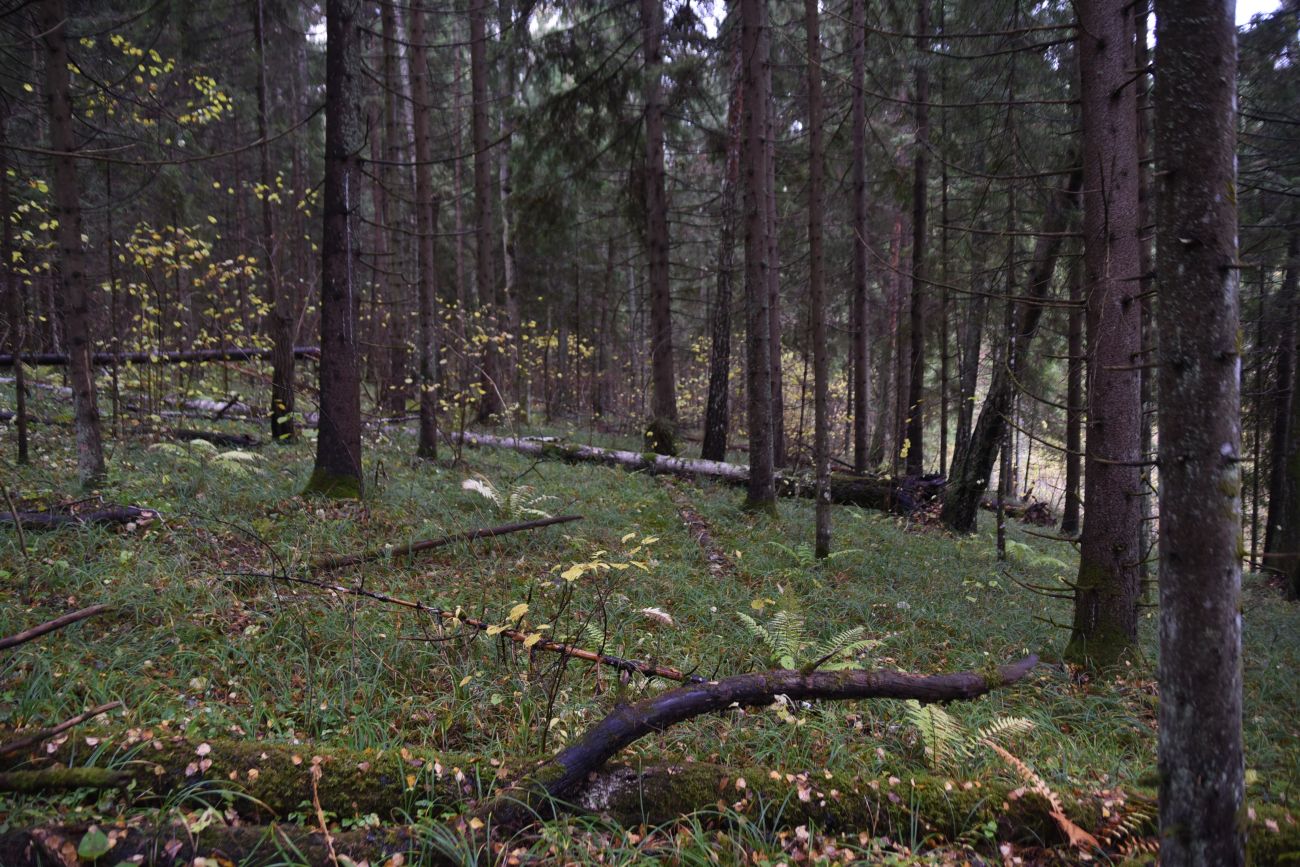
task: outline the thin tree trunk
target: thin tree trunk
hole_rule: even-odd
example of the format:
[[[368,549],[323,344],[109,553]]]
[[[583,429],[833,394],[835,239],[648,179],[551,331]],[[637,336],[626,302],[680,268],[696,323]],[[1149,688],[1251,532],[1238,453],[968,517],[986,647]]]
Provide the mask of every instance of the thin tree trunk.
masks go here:
[[[501,394],[500,351],[497,342],[501,313],[498,296],[494,256],[491,168],[488,138],[488,110],[486,37],[486,0],[469,0],[471,73],[472,133],[474,184],[476,253],[476,289],[485,329],[480,375],[480,388],[477,416],[479,423],[490,423],[501,420],[504,404]]]
[[[866,474],[869,463],[870,354],[868,296],[868,228],[866,176],[865,67],[865,0],[851,0],[851,32],[852,78],[850,84],[851,118],[851,178],[850,193],[852,200],[852,288],[851,299],[853,423],[853,468],[856,473]]]
[[[740,0],[741,50],[744,64],[743,155],[745,182],[745,269],[747,304],[748,426],[751,465],[748,480],[747,506],[752,509],[775,509],[775,485],[773,459],[771,415],[772,381],[769,320],[770,295],[767,202],[767,172],[764,141],[769,132],[768,115],[770,107],[767,72],[770,40],[765,7],[767,0]]]
[[[770,416],[773,459],[774,466],[779,468],[787,464],[786,445],[780,285],[779,214],[776,190],[776,145],[778,131],[773,82],[772,65],[768,62],[766,88],[769,95],[768,120],[768,133],[766,137],[766,202],[768,261],[769,305],[768,317],[772,399]],[[772,6],[765,6],[770,56],[772,26],[770,22]]]
[[[656,424],[666,424],[670,430],[677,422],[669,265],[669,234],[665,183],[662,63],[663,0],[639,0],[643,39],[645,119],[645,182],[647,261],[650,298],[652,387],[651,413]],[[657,446],[670,455],[676,453],[675,434],[667,442],[657,439]]]
[[[1083,382],[1084,360],[1084,321],[1082,275],[1082,263],[1077,257],[1070,268],[1069,297],[1072,305],[1069,309],[1067,332],[1067,371],[1065,455],[1065,489],[1061,531],[1062,535],[1076,535],[1080,526],[1081,500],[1080,496],[1081,478],[1082,431],[1084,413],[1084,393]]]
[[[8,175],[8,152],[6,148],[8,114],[7,105],[0,102],[0,220],[4,220],[0,233],[0,263],[4,263],[0,271],[9,319],[9,338],[11,354],[14,360],[15,415],[17,462],[20,466],[29,463],[25,372],[22,357],[25,342],[26,318],[22,281],[14,278],[13,259],[13,226],[11,215],[13,206]]]
[[[1057,260],[1071,212],[1076,205],[1080,181],[1080,173],[1073,173],[1065,188],[1055,194],[1047,208],[1043,229],[1036,242],[1026,294],[1028,300],[1018,305],[1008,301],[1008,346],[1003,363],[995,369],[988,393],[969,441],[955,458],[941,516],[945,525],[958,532],[974,532],[981,499],[987,489],[995,459],[1000,450],[1006,454],[1001,477],[1010,473],[1010,442],[1004,443],[1004,436],[1012,426],[1008,422],[1012,415],[1018,372],[1024,365],[1043,312],[1041,301],[1046,299],[1051,287]],[[1008,487],[1004,493],[1012,496],[1015,492]]]
[[[1135,78],[1132,73],[1134,26],[1133,6],[1124,0],[1095,0],[1080,5],[1080,50],[1083,139],[1085,276],[1088,316],[1088,430],[1086,435],[1084,514],[1072,634],[1065,654],[1069,660],[1102,667],[1116,663],[1132,649],[1137,637],[1141,515],[1139,452],[1141,443],[1140,373],[1141,313],[1137,292],[1140,264],[1137,218],[1138,172]]]
[[[711,321],[710,371],[703,443],[701,457],[710,460],[725,460],[730,419],[731,313],[733,292],[736,204],[741,144],[741,115],[743,108],[743,97],[740,47],[737,43],[732,51],[732,91],[728,114],[728,139],[720,202],[720,225],[717,282]]]
[[[1161,863],[1177,867],[1234,867],[1245,863],[1241,624],[1241,465],[1238,247],[1236,189],[1236,30],[1232,4],[1205,0],[1157,0],[1155,119],[1156,162],[1159,167],[1157,198],[1160,501],[1159,580],[1160,627],[1158,744]]]
[[[912,261],[909,337],[910,341],[906,433],[906,472],[910,475],[921,475],[924,470],[924,405],[926,261],[929,124],[929,84],[927,58],[929,47],[929,0],[918,0],[916,19],[918,58],[915,71],[915,101],[916,135],[913,178]]]
[[[41,0],[39,25],[45,49],[45,77],[51,150],[58,154],[52,158],[52,169],[54,212],[58,220],[57,238],[60,291],[56,294],[57,310],[69,359],[69,379],[73,392],[78,474],[81,485],[87,488],[100,486],[106,479],[99,410],[93,372],[90,300],[86,279],[77,171],[74,153],[76,146],[73,130],[66,27],[67,17],[64,0]]]
[[[260,181],[263,187],[261,200],[262,244],[264,251],[264,271],[271,300],[270,326],[272,347],[272,374],[270,422],[272,440],[278,442],[290,442],[296,439],[293,347],[294,329],[292,301],[283,285],[277,262],[277,243],[271,193],[275,186],[270,157],[269,132],[269,104],[265,44],[266,40],[264,0],[256,0],[253,12],[254,34],[258,55],[257,89]]]
[[[816,481],[815,556],[821,558],[829,557],[831,542],[828,393],[828,354],[824,302],[823,197],[824,171],[823,90],[818,0],[805,0],[809,117],[809,255],[810,259],[809,284],[814,362],[814,469]]]
[[[419,419],[417,457],[437,459],[437,420],[438,392],[436,380],[438,335],[436,322],[437,272],[435,241],[438,201],[433,191],[431,158],[429,105],[431,100],[425,44],[425,13],[421,7],[407,9],[410,46],[407,51],[408,73],[412,89],[416,186],[415,203],[417,221],[417,279],[419,334]]]
[[[323,201],[321,305],[320,417],[315,468],[306,490],[334,497],[358,497],[362,494],[360,388],[357,324],[359,301],[358,290],[359,238],[355,213],[359,209],[361,186],[358,155],[364,139],[359,101],[361,70],[360,58],[361,0],[327,0],[326,107],[325,171]]]
[[[1300,428],[1292,419],[1297,410],[1294,392],[1296,360],[1300,358],[1297,348],[1297,316],[1300,312],[1300,300],[1297,296],[1297,276],[1300,271],[1300,230],[1293,229],[1289,237],[1283,282],[1279,295],[1279,304],[1283,309],[1283,327],[1278,342],[1275,382],[1275,404],[1270,447],[1271,465],[1267,522],[1264,548],[1267,564],[1277,569],[1286,560],[1276,560],[1271,555],[1287,553],[1280,543],[1286,527],[1298,523],[1297,505],[1300,501],[1300,487],[1292,477],[1291,464],[1292,456],[1300,453],[1300,444],[1296,443]],[[1291,548],[1292,553],[1300,554],[1300,548]]]

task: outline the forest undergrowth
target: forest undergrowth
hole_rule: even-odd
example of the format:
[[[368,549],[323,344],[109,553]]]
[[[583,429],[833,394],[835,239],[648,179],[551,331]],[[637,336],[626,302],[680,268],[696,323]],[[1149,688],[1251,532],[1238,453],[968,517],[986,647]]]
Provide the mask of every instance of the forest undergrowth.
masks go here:
[[[802,705],[701,717],[637,742],[621,759],[631,764],[704,762],[766,771],[798,800],[822,774],[884,780],[905,798],[918,774],[963,786],[1003,784],[1083,796],[1150,789],[1156,781],[1155,614],[1144,611],[1141,659],[1110,675],[1089,675],[1059,662],[1070,603],[1032,588],[1057,588],[1078,569],[1074,549],[1011,523],[1009,561],[999,563],[987,513],[978,536],[956,539],[925,520],[836,506],[834,557],[819,563],[811,556],[812,503],[783,500],[777,518],[745,512],[736,489],[528,458],[511,452],[444,449],[442,463],[414,462],[411,434],[397,427],[367,434],[367,497],[342,504],[299,497],[311,465],[311,443],[238,450],[128,436],[111,441],[113,476],[103,498],[157,509],[161,517],[146,526],[0,535],[0,635],[10,635],[73,608],[107,602],[113,611],[0,655],[0,730],[49,725],[95,705],[120,699],[124,707],[70,732],[60,744],[77,764],[111,766],[133,760],[121,740],[180,735],[193,744],[235,739],[389,754],[409,750],[476,756],[491,770],[551,754],[603,718],[616,703],[674,686],[560,656],[389,604],[279,580],[319,558],[553,514],[582,514],[577,522],[341,569],[320,577],[618,656],[669,666],[709,678],[775,667],[850,629],[855,645],[843,663],[927,673],[987,668],[1034,652],[1044,660],[1019,684],[932,713],[892,700]],[[973,821],[957,835],[933,833],[919,820],[880,835],[785,825],[771,812],[756,817],[730,803],[741,781],[728,780],[729,796],[716,793],[668,826],[624,826],[593,815],[561,815],[494,847],[490,859],[506,863],[783,863],[863,859],[878,863],[960,863],[991,855],[1008,863],[1107,862],[1142,853],[1141,835],[1086,857],[1071,847],[1008,842],[996,822]],[[1300,779],[1300,706],[1293,683],[1300,660],[1300,613],[1262,576],[1249,575],[1243,597],[1248,802],[1294,811]],[[120,825],[168,811],[192,823],[232,822],[239,779],[185,789],[159,805],[138,788],[0,797],[0,833],[51,823]],[[79,500],[67,435],[40,425],[32,433],[40,464],[5,471],[8,489],[32,508]],[[441,832],[444,808],[414,800],[383,814],[323,816],[336,833],[399,822],[429,829],[425,845],[461,860],[475,857]],[[281,820],[316,827],[321,819],[306,800]],[[480,768],[475,784],[485,791],[500,778]],[[302,863],[287,848],[272,863]],[[710,570],[710,556],[725,555],[726,569]],[[582,430],[531,431],[587,438]]]

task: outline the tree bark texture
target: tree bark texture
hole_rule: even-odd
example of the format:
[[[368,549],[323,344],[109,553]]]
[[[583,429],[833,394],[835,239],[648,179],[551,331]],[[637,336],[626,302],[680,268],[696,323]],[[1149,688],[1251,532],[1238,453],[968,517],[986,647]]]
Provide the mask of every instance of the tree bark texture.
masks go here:
[[[42,0],[39,9],[39,25],[45,50],[45,85],[51,150],[58,154],[51,158],[54,213],[58,221],[57,235],[58,291],[55,296],[57,313],[61,322],[69,359],[69,380],[73,394],[78,476],[83,488],[97,487],[106,480],[100,418],[92,360],[91,314],[82,237],[80,194],[76,166],[67,42],[67,15],[64,0]]]
[[[482,339],[482,358],[480,368],[480,393],[476,418],[481,424],[499,421],[504,410],[504,403],[500,390],[502,386],[500,349],[496,341],[500,315],[494,255],[491,168],[488,135],[488,114],[486,0],[469,0],[471,90],[471,135],[473,154],[475,221],[475,284],[486,335],[473,335],[472,340]]]
[[[1157,249],[1160,501],[1159,580],[1160,622],[1158,763],[1160,774],[1161,863],[1170,867],[1230,867],[1245,864],[1241,627],[1241,469],[1239,293],[1236,190],[1236,33],[1233,4],[1206,0],[1157,0],[1155,131],[1157,172]]]
[[[823,241],[824,173],[823,91],[820,26],[818,0],[804,0],[807,49],[809,148],[808,238],[810,311],[814,360],[814,439],[813,458],[815,478],[815,556],[822,559],[829,556],[831,546],[829,420],[829,350],[826,331],[824,289],[824,245]]]
[[[926,281],[928,161],[929,137],[929,80],[927,55],[929,50],[929,0],[918,0],[916,18],[918,57],[915,70],[915,112],[916,134],[913,171],[912,267],[909,321],[909,370],[906,427],[906,473],[919,476],[924,470],[924,453],[925,303],[928,292]]]
[[[362,491],[359,347],[357,329],[360,287],[359,213],[361,197],[360,149],[364,141],[359,100],[362,74],[360,58],[361,6],[359,0],[327,0],[325,179],[324,177],[321,292],[320,417],[315,466],[306,490],[334,497],[359,497]]]
[[[677,421],[670,286],[668,210],[664,167],[664,116],[662,71],[663,0],[639,0],[643,42],[645,119],[645,184],[647,264],[650,299],[650,341],[652,376],[651,413],[655,420]]]
[[[437,385],[438,342],[436,317],[437,267],[435,244],[438,202],[433,190],[430,137],[428,67],[425,46],[425,14],[421,8],[407,10],[411,46],[407,49],[408,75],[411,82],[413,102],[417,232],[417,266],[416,289],[418,297],[419,351],[419,420],[416,456],[428,459],[437,459],[437,412],[439,395]]]
[[[853,407],[853,468],[855,473],[866,474],[869,464],[870,355],[868,295],[868,207],[866,177],[865,50],[866,29],[865,18],[866,0],[851,0],[851,27],[850,31],[852,76],[850,93],[851,109],[851,156],[852,238],[851,348]]]
[[[1026,293],[1027,300],[1015,305],[1008,357],[993,373],[989,390],[972,433],[954,457],[952,474],[944,498],[942,520],[946,526],[958,532],[974,532],[981,499],[986,491],[1012,408],[1017,387],[1016,374],[1022,367],[1037,331],[1043,311],[1042,303],[1050,293],[1058,257],[1070,216],[1077,202],[1081,175],[1075,172],[1065,187],[1057,191],[1049,202],[1044,219],[1043,232],[1036,241]]]
[[[772,435],[772,372],[770,362],[770,266],[768,242],[766,140],[769,130],[770,93],[768,89],[768,56],[770,43],[765,5],[768,0],[739,0],[740,9],[744,104],[742,115],[745,192],[745,267],[747,326],[747,419],[751,464],[748,476],[747,507],[758,509],[775,508],[775,484]]]
[[[1133,6],[1123,0],[1088,0],[1079,4],[1084,209],[1085,291],[1087,302],[1088,383],[1084,513],[1071,639],[1065,652],[1068,659],[1101,667],[1115,663],[1130,651],[1137,638],[1137,605],[1140,593],[1139,563],[1144,557],[1139,538],[1142,511],[1139,457],[1141,433],[1140,375],[1141,313],[1139,298],[1138,175],[1136,115],[1136,79],[1132,71],[1134,28]]]

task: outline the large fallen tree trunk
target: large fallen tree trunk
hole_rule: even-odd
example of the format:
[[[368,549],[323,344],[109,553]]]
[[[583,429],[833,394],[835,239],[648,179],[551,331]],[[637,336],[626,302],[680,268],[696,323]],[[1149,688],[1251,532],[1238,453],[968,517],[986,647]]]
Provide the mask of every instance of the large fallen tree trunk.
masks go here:
[[[146,525],[158,518],[158,512],[134,506],[114,506],[85,512],[73,513],[25,511],[11,512],[0,512],[0,524],[10,524],[21,523],[24,530],[53,530],[72,525],[123,525],[131,523]]]
[[[271,357],[271,349],[232,348],[219,349],[157,352],[134,352],[120,353],[98,352],[93,354],[92,363],[97,366],[165,364],[196,363],[227,361],[241,361]],[[66,366],[69,362],[69,356],[59,353],[23,353],[22,364],[29,366]],[[319,358],[321,352],[317,346],[294,347],[294,356],[300,358]],[[14,358],[13,354],[0,354],[0,368],[13,366]]]
[[[474,433],[453,433],[450,438],[465,445],[509,449],[541,458],[569,462],[590,462],[620,467],[630,470],[714,479],[738,486],[747,484],[749,470],[747,466],[723,462],[602,448],[578,444]],[[936,498],[942,492],[943,480],[937,477],[922,477],[899,480],[835,473],[831,477],[831,499],[837,504],[908,513]],[[777,491],[781,496],[812,498],[815,494],[813,479],[777,474]]]

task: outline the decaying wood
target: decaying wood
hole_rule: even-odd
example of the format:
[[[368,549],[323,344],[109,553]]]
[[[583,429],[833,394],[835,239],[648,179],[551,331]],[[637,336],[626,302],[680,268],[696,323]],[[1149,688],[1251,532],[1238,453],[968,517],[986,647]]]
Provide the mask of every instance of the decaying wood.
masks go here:
[[[716,681],[688,685],[618,708],[550,762],[559,773],[545,785],[550,797],[567,798],[575,792],[588,774],[601,768],[609,759],[643,736],[662,731],[679,722],[734,707],[769,706],[785,695],[790,701],[819,700],[858,700],[872,698],[912,699],[928,702],[974,699],[994,689],[1020,681],[1038,662],[1033,655],[990,673],[968,672],[934,675],[923,675],[883,670],[870,671],[852,670],[830,672],[783,670],[737,675]]]
[[[723,462],[602,448],[572,443],[540,442],[524,438],[453,432],[449,436],[465,445],[509,449],[541,458],[573,462],[589,462],[622,467],[626,469],[693,477],[715,479],[738,486],[747,484],[749,471],[747,466]],[[936,477],[921,477],[899,480],[834,473],[831,478],[831,498],[833,503],[895,512],[908,513],[939,496],[943,488],[943,479]],[[813,498],[815,494],[813,479],[778,473],[776,483],[780,496]]]
[[[122,701],[113,701],[96,707],[68,719],[54,726],[19,737],[0,745],[0,757],[32,750],[41,743],[91,719],[99,715],[123,706]]]
[[[132,352],[120,353],[98,352],[93,354],[92,363],[97,366],[124,365],[198,363],[228,361],[243,361],[271,357],[271,349],[225,348],[221,349],[157,352]],[[66,366],[69,362],[68,355],[60,353],[23,353],[22,362],[28,366]],[[300,358],[320,358],[319,347],[303,346],[294,348],[294,356]],[[0,354],[0,368],[13,367],[13,354]]]
[[[218,446],[234,448],[254,448],[262,444],[258,438],[249,434],[239,434],[189,429],[174,429],[168,433],[170,437],[179,441],[185,441],[202,440]]]
[[[0,523],[14,524],[19,521],[26,530],[52,530],[71,525],[121,525],[132,523],[141,526],[149,524],[160,515],[157,511],[134,506],[114,506],[92,511],[77,513],[68,513],[37,511],[0,512]]]
[[[20,645],[72,624],[110,610],[111,606],[104,604],[98,604],[74,611],[11,636],[0,638],[0,650],[6,649]]]
[[[127,786],[134,778],[132,773],[125,770],[94,767],[80,767],[74,768],[55,767],[40,770],[0,772],[0,791],[27,794],[37,794],[88,788],[117,788]]]
[[[316,561],[310,565],[311,571],[326,571],[356,565],[361,563],[393,557],[403,557],[449,545],[458,542],[489,538],[581,520],[583,516],[567,515],[478,529],[428,540],[419,541],[397,546],[386,546],[361,553],[324,558]]]
[[[359,587],[348,587],[301,577],[273,575],[275,579],[308,585],[342,594],[364,597],[424,612],[442,621],[460,625],[481,632],[488,632],[538,650],[558,653],[562,655],[611,667],[615,670],[638,673],[648,677],[654,677],[681,682],[703,682],[704,678],[687,674],[677,669],[591,651],[566,643],[543,639],[537,640],[537,634],[510,628],[497,630],[498,625],[466,615],[461,609],[447,610],[415,601],[400,599]]]

